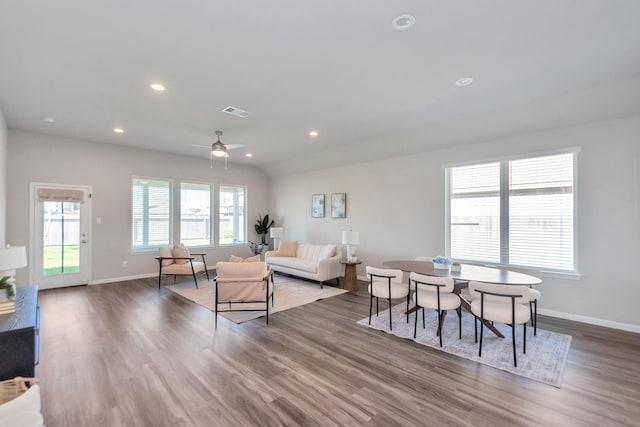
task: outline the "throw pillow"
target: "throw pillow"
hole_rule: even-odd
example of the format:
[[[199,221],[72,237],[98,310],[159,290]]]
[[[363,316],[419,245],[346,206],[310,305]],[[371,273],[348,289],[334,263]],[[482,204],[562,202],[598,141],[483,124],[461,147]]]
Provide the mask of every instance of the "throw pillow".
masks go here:
[[[181,244],[179,245],[175,245],[172,252],[174,257],[179,257],[183,258],[186,257],[190,257],[190,253],[188,249],[183,245],[185,244]],[[177,264],[185,264],[189,261],[186,259],[179,259],[174,261]]]
[[[319,255],[319,260],[325,259],[331,257],[335,255],[336,247],[336,246],[332,244],[327,244],[322,250]]]
[[[297,252],[297,248],[298,242],[296,241],[281,241],[279,249],[275,254],[279,257],[296,257]]]
[[[162,257],[173,257],[173,246],[165,246],[159,248],[159,256]],[[168,266],[174,263],[174,260],[173,260],[167,259],[169,260],[162,260],[162,265],[163,267]]]
[[[236,256],[234,255],[230,255],[229,262],[239,263],[244,261],[245,260],[241,257]]]
[[[0,405],[0,425],[19,425],[23,426],[30,425],[42,425],[36,423],[32,424],[20,423],[10,423],[9,420],[17,421],[20,419],[20,415],[24,414],[27,420],[37,420],[38,415],[40,422],[42,422],[42,418],[40,414],[40,396],[39,387],[36,383],[20,396],[10,401]]]

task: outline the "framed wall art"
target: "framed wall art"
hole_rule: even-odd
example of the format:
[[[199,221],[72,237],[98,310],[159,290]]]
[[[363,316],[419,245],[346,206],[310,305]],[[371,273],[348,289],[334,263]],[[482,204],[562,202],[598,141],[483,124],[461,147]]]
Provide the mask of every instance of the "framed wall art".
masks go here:
[[[333,193],[331,196],[331,218],[346,218],[346,193]]]
[[[325,194],[312,194],[312,199],[311,214],[313,218],[323,218],[324,216]]]

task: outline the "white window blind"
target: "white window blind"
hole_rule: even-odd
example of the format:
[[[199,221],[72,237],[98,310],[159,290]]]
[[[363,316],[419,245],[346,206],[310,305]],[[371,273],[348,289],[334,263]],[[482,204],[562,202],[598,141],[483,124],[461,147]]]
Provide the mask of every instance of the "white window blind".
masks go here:
[[[171,181],[141,178],[132,178],[132,249],[141,249],[152,248],[171,244]]]
[[[562,154],[471,166],[448,168],[449,220],[449,250],[451,257],[457,259],[571,272],[575,271],[575,260],[574,163],[575,153]]]
[[[228,244],[247,243],[246,234],[246,188],[237,186],[221,186],[219,194],[219,244],[223,245]]]
[[[212,243],[212,190],[210,184],[182,182],[180,194],[180,241],[187,246],[210,246]]]

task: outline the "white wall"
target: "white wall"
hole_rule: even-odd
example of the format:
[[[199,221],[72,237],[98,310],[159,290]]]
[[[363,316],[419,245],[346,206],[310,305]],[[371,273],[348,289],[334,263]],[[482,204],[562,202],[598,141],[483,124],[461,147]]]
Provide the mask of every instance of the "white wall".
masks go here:
[[[7,129],[2,110],[0,108],[0,248],[4,247],[6,240],[6,197],[7,175]]]
[[[569,147],[583,147],[578,159],[578,260],[581,279],[573,280],[545,277],[540,289],[543,293],[541,312],[640,332],[640,311],[636,308],[640,297],[640,277],[637,273],[637,264],[640,257],[640,116],[526,135],[490,142],[320,171],[272,178],[270,189],[271,212],[284,228],[285,238],[317,243],[330,242],[340,244],[340,231],[346,229],[360,230],[359,258],[365,262],[357,269],[360,276],[364,275],[364,264],[380,266],[384,260],[413,258],[418,255],[434,256],[445,252],[445,216],[444,165],[473,161],[479,161]],[[347,219],[330,219],[328,206],[333,192],[347,192]],[[325,219],[315,219],[310,216],[311,194],[322,193],[327,194]]]
[[[251,241],[256,238],[253,226],[259,213],[268,212],[268,178],[255,167],[230,164],[227,173],[220,167],[212,169],[208,158],[200,158],[127,148],[121,146],[74,140],[21,131],[8,130],[8,156],[10,160],[8,167],[7,222],[7,240],[16,245],[25,245],[30,249],[29,234],[29,203],[30,183],[35,182],[91,186],[93,191],[92,208],[92,282],[100,282],[157,272],[156,252],[140,254],[130,253],[131,225],[130,214],[131,196],[131,179],[132,175],[173,179],[175,195],[181,179],[215,183],[216,187],[221,184],[244,185],[248,187],[248,234]],[[236,247],[206,249],[208,263],[212,266],[219,260],[227,260],[230,253],[245,256],[252,254],[246,244]],[[174,196],[174,235],[179,229],[179,199]],[[20,269],[16,277],[17,283],[26,283],[28,279],[28,269]],[[123,268],[122,261],[128,261],[128,268]],[[102,218],[102,224],[96,224],[97,217]]]

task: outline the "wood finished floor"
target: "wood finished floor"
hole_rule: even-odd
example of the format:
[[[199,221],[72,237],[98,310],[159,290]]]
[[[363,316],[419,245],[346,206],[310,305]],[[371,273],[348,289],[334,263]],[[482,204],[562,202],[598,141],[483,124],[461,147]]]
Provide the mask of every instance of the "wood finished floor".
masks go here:
[[[263,318],[238,325],[220,317],[217,331],[213,330],[214,314],[163,289],[158,293],[155,278],[110,284],[43,291],[38,295],[41,308],[41,357],[37,372],[41,386],[46,426],[440,426],[445,425],[506,426],[640,426],[640,335],[544,317],[539,319],[539,327],[573,335],[561,390],[357,325],[356,321],[368,315],[368,296],[362,282],[358,296],[346,294],[272,315],[268,327]]]

